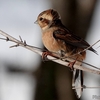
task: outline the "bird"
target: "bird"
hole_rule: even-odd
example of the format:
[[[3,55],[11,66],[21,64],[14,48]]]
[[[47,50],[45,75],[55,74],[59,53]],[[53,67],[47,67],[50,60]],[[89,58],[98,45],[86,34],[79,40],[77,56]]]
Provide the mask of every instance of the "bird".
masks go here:
[[[60,15],[56,10],[52,9],[48,9],[44,11],[39,14],[36,21],[34,22],[37,23],[39,25],[42,31],[42,40],[45,47],[49,52],[48,55],[49,53],[51,54],[50,52],[57,54],[61,57],[63,57],[67,59],[68,62],[69,60],[69,65],[68,65],[72,70],[73,64],[81,65],[80,66],[82,65],[82,61],[86,58],[86,53],[85,49],[87,49],[95,53],[97,53],[97,51],[92,48],[89,43],[88,43],[83,39],[80,37],[76,35],[65,26],[64,25],[61,20],[61,16]],[[84,86],[83,83],[83,72],[82,70],[74,69],[73,70],[72,87],[82,87]],[[82,94],[83,88],[78,88],[78,89],[76,88],[75,91],[78,98],[80,98]],[[91,48],[88,48],[89,47]]]

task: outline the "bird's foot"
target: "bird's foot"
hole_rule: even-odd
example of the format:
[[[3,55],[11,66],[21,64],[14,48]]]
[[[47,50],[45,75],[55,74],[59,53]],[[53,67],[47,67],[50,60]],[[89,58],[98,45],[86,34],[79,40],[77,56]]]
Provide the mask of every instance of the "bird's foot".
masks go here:
[[[74,69],[74,67],[73,67],[76,62],[76,60],[72,62],[69,62],[68,67],[70,67],[71,71],[75,70]]]
[[[49,55],[55,57],[56,57],[53,53],[48,51],[44,51],[42,54],[42,58],[44,62],[45,61],[47,60],[47,56]]]

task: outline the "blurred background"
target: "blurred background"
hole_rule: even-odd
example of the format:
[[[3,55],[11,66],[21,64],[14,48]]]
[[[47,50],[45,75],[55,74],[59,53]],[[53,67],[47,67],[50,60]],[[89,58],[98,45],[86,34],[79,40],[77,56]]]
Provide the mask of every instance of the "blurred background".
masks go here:
[[[11,46],[15,43],[8,42],[1,40],[0,41],[0,100],[78,100],[76,97],[74,90],[71,89],[72,72],[67,68],[63,66],[57,64],[50,61],[46,62],[42,62],[42,60],[40,56],[39,55],[32,52],[21,47],[15,48],[11,48],[10,50],[9,46]],[[41,39],[41,31],[38,25],[34,24],[36,20],[39,13],[47,9],[52,8],[56,10],[60,13],[62,20],[65,26],[71,30],[76,34],[84,39],[91,44],[95,43],[96,41],[100,39],[100,0],[46,0],[0,0],[0,30],[1,30],[9,34],[18,39],[19,39],[19,35],[29,44],[37,47],[44,48]],[[93,74],[84,72],[84,85],[91,87],[100,86],[100,76],[98,75]],[[80,100],[95,100],[93,99],[99,100],[99,99],[95,97],[100,97],[100,88],[96,89],[85,89]],[[87,57],[85,61],[100,68],[100,57],[89,51],[87,51]],[[100,42],[93,47],[98,51],[99,56],[100,54],[100,48],[96,48],[100,46]],[[2,37],[1,34],[0,37]]]

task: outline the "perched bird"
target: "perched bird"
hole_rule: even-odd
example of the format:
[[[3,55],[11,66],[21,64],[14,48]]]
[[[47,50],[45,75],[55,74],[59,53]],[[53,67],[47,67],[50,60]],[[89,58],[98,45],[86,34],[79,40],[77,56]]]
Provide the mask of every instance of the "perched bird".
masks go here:
[[[79,37],[74,34],[63,25],[61,21],[61,18],[57,11],[56,11],[52,9],[47,9],[49,10],[46,10],[40,13],[37,18],[36,22],[38,23],[42,30],[42,39],[44,46],[49,50],[47,51],[53,52],[61,56],[62,57],[66,57],[66,58],[69,62],[70,63],[69,66],[72,67],[70,62],[74,62],[74,63],[79,65],[83,64],[79,61],[83,61],[85,59],[86,55],[86,51],[82,51],[85,49],[90,46],[86,41]],[[82,87],[83,85],[83,72],[80,70],[78,70],[74,69],[73,72],[72,86],[75,87]],[[76,93],[78,98],[80,98],[83,90],[82,88],[78,88],[80,89],[76,89]],[[92,51],[92,52],[96,53],[96,52],[91,46],[88,50]]]

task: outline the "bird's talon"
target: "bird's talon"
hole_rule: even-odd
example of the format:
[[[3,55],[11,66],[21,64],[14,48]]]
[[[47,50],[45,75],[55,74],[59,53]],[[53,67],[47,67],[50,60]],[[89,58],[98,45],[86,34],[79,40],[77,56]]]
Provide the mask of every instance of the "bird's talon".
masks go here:
[[[42,55],[42,60],[45,61],[47,57],[47,53],[45,52],[43,52]]]
[[[74,69],[74,67],[73,67],[76,61],[72,62],[69,62],[68,67],[70,67],[71,71],[75,70]]]
[[[45,61],[46,61],[48,55],[52,55],[51,52],[47,51],[44,51],[42,54],[42,60]]]

